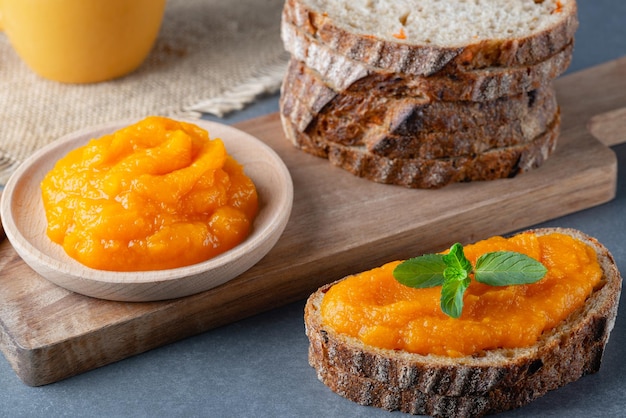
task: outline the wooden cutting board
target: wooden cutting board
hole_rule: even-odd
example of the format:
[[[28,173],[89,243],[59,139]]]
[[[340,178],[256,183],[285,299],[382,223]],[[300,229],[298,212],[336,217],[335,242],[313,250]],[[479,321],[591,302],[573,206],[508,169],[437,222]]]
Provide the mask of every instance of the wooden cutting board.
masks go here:
[[[562,135],[556,153],[540,168],[517,178],[480,183],[457,184],[438,190],[414,190],[368,182],[332,166],[328,162],[294,149],[283,137],[278,115],[274,114],[241,123],[238,127],[260,138],[276,150],[291,171],[295,190],[293,211],[285,232],[273,250],[253,268],[236,279],[210,291],[176,300],[147,303],[129,303],[98,300],[72,293],[47,282],[23,263],[6,239],[0,243],[0,348],[19,377],[28,385],[44,385],[290,302],[303,299],[320,285],[385,262],[443,249],[455,241],[467,243],[496,234],[503,234],[612,200],[615,194],[617,165],[614,153],[590,134],[587,125],[608,144],[623,143],[626,102],[626,62],[626,58],[559,79],[556,84],[563,115]]]

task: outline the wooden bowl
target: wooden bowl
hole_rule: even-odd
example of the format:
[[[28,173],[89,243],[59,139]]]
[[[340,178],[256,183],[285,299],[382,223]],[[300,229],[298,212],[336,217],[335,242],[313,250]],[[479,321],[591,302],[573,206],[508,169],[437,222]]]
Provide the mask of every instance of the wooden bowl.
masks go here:
[[[238,246],[210,260],[185,267],[165,270],[133,272],[113,272],[88,268],[67,255],[61,246],[51,241],[46,234],[47,222],[42,202],[40,184],[43,178],[56,162],[71,150],[85,144],[91,139],[113,132],[136,121],[121,122],[79,131],[63,137],[36,152],[15,171],[7,183],[0,202],[0,214],[7,237],[21,258],[40,275],[52,282],[69,290],[96,298],[121,301],[156,301],[186,296],[208,290],[234,278],[250,268],[269,252],[282,234],[290,215],[293,199],[293,184],[288,170],[278,155],[267,145],[250,135],[232,127],[204,120],[189,121],[207,130],[211,138],[221,138],[230,154],[243,165],[246,173],[255,183],[259,197],[259,211],[250,236]]]

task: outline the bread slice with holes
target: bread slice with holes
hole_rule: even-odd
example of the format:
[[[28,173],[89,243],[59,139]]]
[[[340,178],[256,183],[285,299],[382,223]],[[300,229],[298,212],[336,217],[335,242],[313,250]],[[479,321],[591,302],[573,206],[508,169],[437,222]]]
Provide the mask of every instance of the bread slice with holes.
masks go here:
[[[583,306],[554,328],[545,332],[534,345],[526,348],[488,350],[480,356],[450,357],[434,355],[420,355],[402,351],[382,349],[367,345],[354,338],[338,334],[325,324],[320,313],[320,307],[325,294],[334,283],[323,286],[308,298],[304,313],[306,334],[310,340],[309,363],[316,369],[318,378],[332,390],[344,397],[360,404],[410,413],[447,417],[475,417],[504,411],[522,406],[543,395],[589,374],[599,371],[605,347],[616,318],[622,282],[622,278],[608,249],[595,239],[578,230],[561,228],[534,229],[535,234],[564,233],[584,242],[593,248],[603,272],[601,283],[592,293]]]
[[[380,70],[426,76],[448,69],[477,69],[489,67],[513,67],[530,65],[544,61],[570,44],[578,27],[576,0],[420,0],[396,0],[392,2],[367,0],[286,0],[283,12],[283,21],[302,29],[321,43],[327,45],[343,56]]]
[[[324,44],[294,25],[283,21],[281,25],[281,35],[285,49],[297,60],[319,73],[326,83],[336,91],[342,91],[357,83],[362,83],[366,80],[397,80],[397,84],[408,84],[433,100],[454,101],[486,101],[507,96],[513,96],[536,89],[550,83],[567,69],[571,62],[573,50],[573,40],[557,51],[543,60],[523,65],[511,66],[493,66],[476,69],[468,69],[448,66],[428,76],[376,68],[355,60]]]

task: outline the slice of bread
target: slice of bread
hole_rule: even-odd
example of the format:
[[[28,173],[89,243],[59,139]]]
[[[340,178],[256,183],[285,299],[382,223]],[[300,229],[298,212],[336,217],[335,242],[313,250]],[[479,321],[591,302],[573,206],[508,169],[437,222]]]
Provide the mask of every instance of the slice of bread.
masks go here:
[[[382,70],[419,75],[432,75],[447,67],[460,67],[471,69],[499,66],[523,66],[543,61],[565,48],[572,40],[578,25],[576,0],[437,0],[379,2],[370,0],[286,0],[283,12],[283,21],[295,25],[344,56]]]
[[[484,102],[462,101],[455,102],[433,101],[412,86],[411,82],[398,76],[363,78],[342,92],[333,92],[317,73],[300,62],[292,59],[283,82],[280,104],[281,112],[290,119],[299,131],[313,137],[349,146],[362,145],[371,153],[390,158],[439,158],[465,156],[482,153],[490,149],[526,143],[545,132],[548,125],[553,121],[558,110],[555,92],[550,84],[519,95]]]
[[[443,69],[428,77],[371,67],[361,62],[352,59],[338,51],[320,42],[293,25],[283,22],[281,26],[281,34],[285,48],[292,56],[320,74],[326,83],[335,91],[343,91],[355,83],[367,78],[397,78],[399,83],[410,83],[412,88],[420,91],[432,99],[451,101],[467,100],[476,101],[487,101],[506,96],[518,95],[547,84],[560,75],[568,68],[571,62],[573,49],[573,41],[543,60],[530,64],[504,67],[496,66],[470,70],[454,68]]]
[[[310,340],[309,363],[316,369],[318,378],[335,392],[357,403],[410,413],[449,417],[474,417],[520,407],[551,391],[599,370],[605,346],[615,322],[621,289],[622,280],[611,253],[595,239],[577,230],[560,228],[535,229],[536,234],[564,233],[583,241],[594,249],[603,272],[602,284],[595,289],[584,305],[556,327],[544,333],[534,345],[526,348],[489,350],[477,355],[455,358],[433,355],[421,355],[395,350],[382,349],[366,345],[354,338],[338,334],[324,324],[320,312],[320,306],[325,293],[334,283],[324,286],[311,295],[306,304],[304,315],[306,334]]]
[[[560,115],[558,111],[546,131],[532,140],[521,144],[487,150],[483,153],[457,157],[425,159],[421,158],[390,158],[378,155],[368,151],[365,146],[349,146],[326,140],[322,137],[312,136],[297,130],[290,120],[281,112],[281,120],[286,138],[299,148],[314,155],[327,159],[333,164],[357,176],[379,183],[399,185],[411,188],[440,188],[454,182],[485,181],[512,177],[540,166],[555,149],[560,129]]]

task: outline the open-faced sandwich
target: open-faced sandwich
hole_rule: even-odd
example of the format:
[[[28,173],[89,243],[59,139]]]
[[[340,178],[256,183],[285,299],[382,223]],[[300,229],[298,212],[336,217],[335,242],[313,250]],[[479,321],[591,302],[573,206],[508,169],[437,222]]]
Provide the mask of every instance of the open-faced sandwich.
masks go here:
[[[416,414],[450,417],[474,417],[519,407],[551,391],[599,370],[603,353],[616,318],[622,280],[610,252],[595,239],[576,229],[551,228],[526,231],[508,238],[494,237],[464,247],[456,243],[449,251],[390,263],[322,287],[310,296],[305,307],[306,332],[310,341],[309,361],[321,381],[335,392],[359,404]]]

